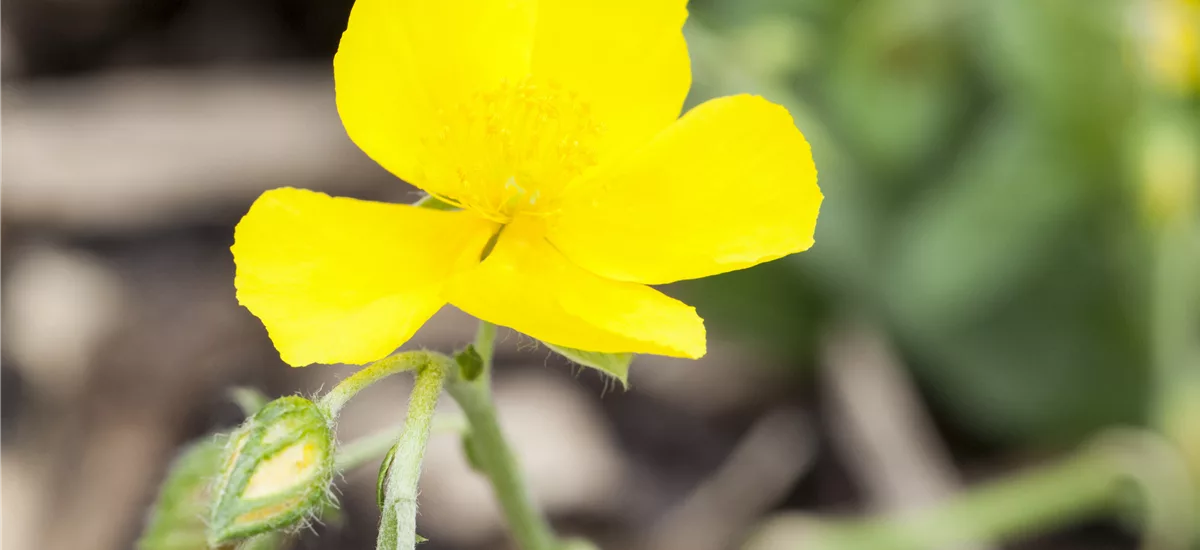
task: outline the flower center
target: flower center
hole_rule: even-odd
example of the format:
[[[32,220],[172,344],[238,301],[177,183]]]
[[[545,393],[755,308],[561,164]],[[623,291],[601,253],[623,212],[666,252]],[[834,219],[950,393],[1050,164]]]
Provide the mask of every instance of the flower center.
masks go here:
[[[433,188],[446,190],[442,199],[505,224],[517,214],[545,215],[553,212],[562,193],[573,178],[596,162],[594,145],[602,129],[595,121],[587,104],[575,94],[556,85],[527,79],[517,82],[505,82],[494,90],[473,94],[457,108],[438,111],[441,130],[424,141],[428,152],[439,160],[436,174],[428,174],[436,183]]]

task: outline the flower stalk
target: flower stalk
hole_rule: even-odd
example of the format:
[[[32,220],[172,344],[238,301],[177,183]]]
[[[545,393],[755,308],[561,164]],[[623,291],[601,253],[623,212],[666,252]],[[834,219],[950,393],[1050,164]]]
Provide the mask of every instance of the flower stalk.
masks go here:
[[[489,480],[515,542],[522,550],[556,550],[560,544],[547,521],[534,504],[519,465],[502,432],[490,390],[490,379],[496,326],[482,321],[474,346],[483,361],[484,371],[472,381],[453,375],[447,383],[447,391],[463,410],[469,425],[469,433],[464,440],[474,464]]]
[[[319,404],[326,412],[330,418],[336,418],[342,407],[360,391],[388,376],[405,371],[419,371],[423,368],[445,362],[447,358],[441,354],[425,351],[407,351],[388,356],[369,365],[343,380],[321,398]]]
[[[799,521],[785,516],[777,519],[749,542],[747,548],[754,550],[772,550],[794,546],[799,539],[805,541],[804,547],[823,550],[877,549],[882,550],[922,550],[985,541],[996,541],[1085,518],[1113,507],[1119,495],[1120,483],[1127,475],[1121,460],[1109,453],[1088,450],[1059,463],[1048,465],[984,486],[936,507],[899,516],[840,521]]]
[[[795,547],[797,543],[814,550],[919,550],[985,542],[1001,542],[1058,527],[1090,517],[1115,513],[1127,507],[1134,490],[1140,495],[1144,549],[1162,550],[1187,548],[1194,505],[1188,489],[1188,476],[1179,454],[1169,442],[1153,432],[1133,429],[1118,429],[1104,433],[1084,449],[1057,462],[1049,463],[979,486],[936,505],[898,515],[846,520],[822,520],[810,517],[782,516],[765,525],[744,547],[748,550],[778,550]]]
[[[460,372],[460,366],[444,355],[425,351],[412,351],[395,354],[374,363],[345,379],[321,398],[320,405],[329,417],[335,418],[343,406],[360,391],[386,377],[399,372],[416,371],[416,381],[410,400],[407,419],[397,441],[394,432],[378,434],[350,444],[338,456],[339,469],[349,468],[382,454],[392,445],[395,451],[385,474],[382,519],[377,546],[378,550],[412,550],[420,540],[416,533],[417,492],[421,465],[429,435],[433,430],[434,410],[443,386],[463,410],[468,428],[464,440],[473,461],[490,482],[515,541],[523,550],[557,550],[559,542],[546,520],[533,503],[518,464],[501,430],[491,394],[491,370],[493,362],[496,325],[482,321],[472,348],[483,370],[478,375],[467,377]]]
[[[447,374],[446,361],[431,361],[416,371],[416,381],[410,398],[409,407],[403,431],[395,446],[394,457],[386,474],[386,486],[380,527],[377,545],[377,550],[414,550],[419,540],[416,531],[417,497],[420,473],[427,442],[432,429],[435,410]]]

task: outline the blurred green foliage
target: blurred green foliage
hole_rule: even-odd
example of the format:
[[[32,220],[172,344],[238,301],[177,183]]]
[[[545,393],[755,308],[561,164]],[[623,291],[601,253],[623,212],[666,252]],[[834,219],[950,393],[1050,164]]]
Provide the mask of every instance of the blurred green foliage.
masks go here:
[[[1151,405],[1150,303],[1153,247],[1141,213],[1135,152],[1146,96],[1131,27],[1131,3],[1111,0],[693,0],[688,31],[696,82],[690,104],[727,93],[753,92],[788,106],[813,147],[825,198],[812,251],[745,271],[679,285],[716,327],[758,341],[800,365],[815,365],[822,328],[844,317],[866,318],[890,331],[941,416],[980,441],[1022,446],[1071,444],[1102,426],[1143,422]]]

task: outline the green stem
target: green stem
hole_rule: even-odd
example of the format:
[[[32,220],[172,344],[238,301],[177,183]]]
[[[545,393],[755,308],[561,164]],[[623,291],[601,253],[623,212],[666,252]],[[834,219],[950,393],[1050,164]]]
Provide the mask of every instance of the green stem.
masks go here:
[[[481,377],[484,381],[483,384],[490,389],[491,373],[494,361],[494,347],[497,329],[496,325],[485,321],[480,321],[475,338],[474,347],[476,351],[480,356],[483,362],[483,373]]]
[[[443,355],[425,351],[409,351],[394,354],[369,365],[343,380],[321,398],[319,403],[331,418],[336,418],[342,407],[361,390],[390,375],[409,370],[420,370],[424,367],[448,361]]]
[[[507,443],[499,426],[495,408],[484,381],[485,375],[473,382],[451,381],[446,389],[464,411],[470,427],[468,443],[471,447],[471,452],[479,467],[489,479],[513,537],[522,550],[554,550],[558,545],[549,525],[535,506],[528,492],[520,468]]]
[[[1148,172],[1141,174],[1147,204],[1158,204],[1158,210],[1147,208],[1145,224],[1153,246],[1149,332],[1153,381],[1152,421],[1173,443],[1165,443],[1162,454],[1173,458],[1136,470],[1136,476],[1145,494],[1145,548],[1184,548],[1200,531],[1193,525],[1200,524],[1200,449],[1193,434],[1200,428],[1197,412],[1200,394],[1200,356],[1196,336],[1200,331],[1200,319],[1195,310],[1198,296],[1196,282],[1200,276],[1200,264],[1195,253],[1198,246],[1195,204],[1198,184],[1194,176],[1195,160],[1184,158],[1176,161],[1192,165],[1177,172],[1194,174],[1189,181],[1159,181]],[[1195,130],[1179,124],[1177,108],[1172,101],[1158,97],[1157,102],[1146,107],[1146,130],[1153,139],[1142,136],[1140,147],[1151,148],[1142,154],[1161,156],[1195,149],[1200,140]],[[1170,468],[1172,461],[1180,468]]]
[[[1152,233],[1155,243],[1154,278],[1152,282],[1151,322],[1152,362],[1157,394],[1155,402],[1161,409],[1156,411],[1156,421],[1161,424],[1169,422],[1179,402],[1194,395],[1200,380],[1200,371],[1194,368],[1195,338],[1198,329],[1194,310],[1196,282],[1195,230],[1191,220],[1173,220],[1173,223],[1163,223]]]
[[[478,468],[488,477],[515,542],[522,550],[556,550],[560,545],[548,522],[533,503],[519,465],[501,430],[490,390],[490,379],[496,326],[483,322],[480,326],[474,346],[484,361],[484,372],[472,382],[453,376],[447,385],[447,391],[462,409],[467,419],[470,431],[466,440],[472,458]]]
[[[867,548],[878,550],[920,550],[946,547],[971,542],[1001,540],[1080,519],[1113,506],[1125,475],[1121,460],[1110,453],[1094,450],[1081,453],[1064,462],[1047,466],[977,489],[941,506],[895,517],[877,518],[812,526],[807,547],[822,550],[843,550]]]
[[[413,550],[417,545],[416,524],[418,483],[425,449],[431,431],[435,409],[448,369],[447,360],[426,365],[418,370],[403,431],[397,443],[393,461],[387,474],[386,489],[377,546],[377,550]]]
[[[270,400],[267,396],[257,389],[249,387],[236,387],[229,390],[228,394],[231,399],[241,410],[244,416],[248,418],[252,416],[265,406]]]

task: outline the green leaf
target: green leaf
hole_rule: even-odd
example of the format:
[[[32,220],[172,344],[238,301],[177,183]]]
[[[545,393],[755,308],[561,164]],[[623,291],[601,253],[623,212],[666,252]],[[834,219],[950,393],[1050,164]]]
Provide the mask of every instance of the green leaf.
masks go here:
[[[475,348],[474,345],[469,345],[461,351],[455,354],[455,360],[459,367],[459,374],[461,378],[467,381],[473,381],[483,372],[484,362],[482,357]]]
[[[1138,80],[1137,63],[1114,63],[1110,61],[1128,55],[1127,6],[1120,2],[1088,2],[1088,9],[1079,10],[1080,2],[1048,2],[1040,0],[1011,0],[980,3],[978,31],[976,49],[986,62],[980,67],[990,72],[988,80],[995,82],[1010,98],[1005,101],[1034,111],[1042,119],[1070,132],[1066,138],[1078,145],[1089,146],[1122,140],[1124,135],[1118,128],[1128,116],[1132,88],[1129,84]]]
[[[598,370],[619,380],[624,387],[628,388],[628,370],[634,354],[628,353],[608,353],[585,351],[551,344],[543,342],[548,348],[575,363]]]
[[[386,482],[391,465],[394,461],[399,442],[390,448],[385,457],[381,463],[377,478],[377,504],[382,509],[384,505]]]
[[[1078,154],[1078,140],[1057,139],[1047,123],[1024,111],[996,109],[979,132],[961,146],[962,157],[898,217],[879,270],[880,292],[892,331],[899,336],[913,368],[939,409],[989,442],[1058,442],[1080,437],[1108,425],[1136,422],[1144,400],[1146,384],[1137,326],[1139,308],[1121,257],[1122,213],[1102,202],[1119,184],[1119,180],[1089,172],[1104,160]]]
[[[906,325],[935,333],[951,329],[1010,300],[1012,294],[1043,269],[1071,222],[1083,210],[1090,181],[1080,178],[1065,147],[1043,137],[1045,129],[1035,121],[1002,110],[977,138],[963,147],[964,157],[945,179],[916,199],[894,227],[880,281],[890,304]]]
[[[966,115],[969,104],[969,90],[958,77],[963,61],[949,25],[953,19],[942,14],[941,2],[912,1],[904,2],[864,2],[848,16],[844,24],[855,31],[841,33],[837,41],[829,45],[830,70],[827,78],[821,80],[820,93],[827,108],[826,120],[838,129],[844,145],[855,153],[858,166],[879,176],[875,182],[895,186],[894,190],[877,189],[876,193],[886,197],[906,194],[924,181],[918,174],[927,163],[954,149],[956,130]]]

